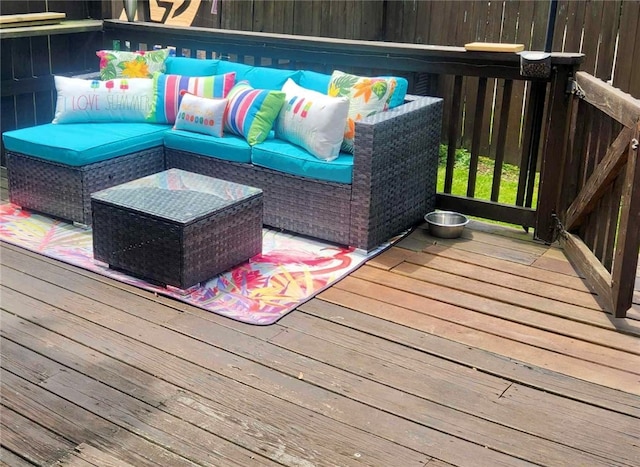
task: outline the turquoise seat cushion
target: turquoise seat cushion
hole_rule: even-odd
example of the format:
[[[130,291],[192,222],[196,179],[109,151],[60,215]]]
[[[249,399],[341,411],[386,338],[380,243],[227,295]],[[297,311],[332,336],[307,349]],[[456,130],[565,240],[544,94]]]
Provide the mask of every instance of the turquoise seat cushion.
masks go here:
[[[24,154],[72,166],[81,166],[102,161],[154,147],[162,146],[164,134],[171,126],[156,124],[127,122],[129,123],[91,123],[45,124],[6,132],[2,135],[5,148],[9,151]]]
[[[330,161],[320,160],[303,149],[285,141],[277,139],[268,139],[264,142],[254,145],[251,158],[253,164],[290,174],[321,180],[346,184],[351,184],[353,172],[353,154],[340,153],[337,159]]]
[[[245,80],[249,81],[252,87],[256,89],[280,90],[289,77],[296,81],[300,71],[296,70],[289,70],[258,66],[254,66],[233,62],[221,60],[218,64],[218,74],[236,72],[236,83]]]
[[[195,77],[215,75],[218,74],[217,71],[219,60],[215,59],[201,59],[186,57],[168,57],[165,61],[165,74],[175,74],[185,76]]]
[[[234,162],[247,163],[251,163],[251,147],[243,137],[225,133],[223,137],[218,137],[201,134],[180,130],[172,130],[165,133],[164,138],[164,143],[167,148],[189,152]]]

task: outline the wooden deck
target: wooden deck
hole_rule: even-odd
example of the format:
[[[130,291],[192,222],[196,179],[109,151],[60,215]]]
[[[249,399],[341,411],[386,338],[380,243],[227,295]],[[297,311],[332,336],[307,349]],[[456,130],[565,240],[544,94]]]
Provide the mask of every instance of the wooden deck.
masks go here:
[[[559,249],[535,243],[521,231],[473,223],[460,240],[437,240],[420,228],[394,247],[270,327],[248,326],[2,243],[1,253],[1,460],[6,465],[142,466],[241,465],[498,466],[533,465],[640,465],[640,311],[636,307],[625,320],[605,315]]]

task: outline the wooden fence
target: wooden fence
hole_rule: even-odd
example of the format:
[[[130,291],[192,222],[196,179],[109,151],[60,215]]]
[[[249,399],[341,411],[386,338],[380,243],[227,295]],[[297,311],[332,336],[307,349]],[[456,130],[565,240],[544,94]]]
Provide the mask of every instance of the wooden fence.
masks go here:
[[[138,0],[148,11],[146,20],[170,25],[203,27],[352,39],[389,41],[449,46],[460,46],[473,41],[521,43],[529,50],[544,50],[550,2],[545,0],[388,0],[190,0],[188,9],[183,7],[184,0],[164,0],[159,4],[158,0]],[[580,69],[636,97],[640,97],[640,68],[632,64],[640,51],[640,0],[558,0],[552,50],[556,52],[582,52],[586,58]],[[103,9],[104,17],[122,18],[122,0],[110,0]],[[23,3],[42,3],[28,0]]]

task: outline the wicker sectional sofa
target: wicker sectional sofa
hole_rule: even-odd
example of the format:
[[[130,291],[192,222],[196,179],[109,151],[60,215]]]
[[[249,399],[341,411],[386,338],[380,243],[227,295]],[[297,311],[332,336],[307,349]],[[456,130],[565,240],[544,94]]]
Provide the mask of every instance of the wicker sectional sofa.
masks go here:
[[[366,118],[356,123],[350,180],[335,181],[315,174],[323,171],[323,160],[309,164],[308,173],[282,170],[254,159],[260,151],[276,151],[280,144],[291,144],[273,138],[249,148],[251,160],[239,161],[226,155],[233,154],[242,143],[231,137],[216,138],[200,135],[197,140],[180,134],[170,126],[145,123],[91,123],[49,124],[7,132],[3,136],[6,151],[10,201],[18,205],[83,224],[91,224],[90,193],[105,188],[169,168],[177,168],[260,188],[264,191],[264,224],[344,245],[369,250],[420,221],[426,212],[434,209],[435,199],[438,149],[441,128],[442,99],[407,95],[403,103],[389,110]],[[216,139],[212,146],[207,138]],[[81,145],[81,150],[69,148]]]

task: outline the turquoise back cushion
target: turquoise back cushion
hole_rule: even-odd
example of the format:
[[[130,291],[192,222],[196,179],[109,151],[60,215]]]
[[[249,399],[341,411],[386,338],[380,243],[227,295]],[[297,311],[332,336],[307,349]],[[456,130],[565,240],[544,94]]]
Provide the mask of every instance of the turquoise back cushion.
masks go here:
[[[320,160],[302,148],[282,140],[270,138],[263,142],[253,146],[251,160],[256,165],[291,174],[320,180],[347,184],[351,184],[353,173],[353,155],[340,152],[339,157],[331,161]]]
[[[213,59],[201,59],[185,57],[168,57],[165,62],[165,73],[188,76],[205,76],[218,74],[217,73],[218,64],[221,60]]]
[[[248,81],[251,86],[258,89],[280,90],[289,77],[297,82],[300,71],[296,70],[287,70],[258,66],[254,66],[228,61],[220,61],[218,65],[218,73],[223,73],[236,72],[236,83],[244,80]]]
[[[7,150],[48,160],[72,166],[80,166],[96,162],[162,145],[164,135],[171,127],[167,125],[127,122],[129,123],[87,123],[47,124],[5,132],[3,136],[3,141]]]
[[[308,89],[327,94],[327,92],[331,76],[326,74],[308,70],[304,70],[299,74],[299,79],[297,83],[302,87]]]

